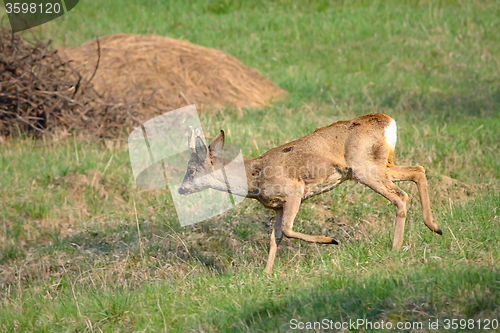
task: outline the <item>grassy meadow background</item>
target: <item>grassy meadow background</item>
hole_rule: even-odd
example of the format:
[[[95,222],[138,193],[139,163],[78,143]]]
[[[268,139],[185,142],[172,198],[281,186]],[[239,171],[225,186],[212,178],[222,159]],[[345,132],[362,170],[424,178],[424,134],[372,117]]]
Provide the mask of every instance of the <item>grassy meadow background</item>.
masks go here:
[[[108,1],[82,1],[67,15],[32,30],[43,39],[52,39],[54,47],[75,46],[95,37],[119,33],[159,34],[226,51],[259,71],[289,92],[287,100],[263,109],[231,109],[202,115],[202,123],[209,137],[225,128],[226,140],[240,146],[248,159],[332,122],[374,112],[388,113],[398,121],[397,164],[423,166],[427,169],[433,213],[443,229],[443,237],[431,233],[424,225],[415,184],[399,184],[412,198],[402,251],[391,251],[395,208],[386,200],[358,184],[346,183],[333,191],[304,202],[295,223],[297,232],[334,234],[340,246],[316,245],[285,238],[279,249],[273,274],[262,273],[267,256],[269,224],[273,214],[250,200],[213,219],[184,228],[178,224],[169,192],[136,189],[131,171],[125,137],[112,141],[94,142],[73,137],[36,140],[20,137],[1,140],[0,156],[0,332],[295,332],[289,321],[344,321],[366,319],[375,322],[422,322],[427,332],[429,320],[470,319],[474,324],[451,331],[479,331],[478,326],[500,317],[500,1],[491,1],[187,1]]]

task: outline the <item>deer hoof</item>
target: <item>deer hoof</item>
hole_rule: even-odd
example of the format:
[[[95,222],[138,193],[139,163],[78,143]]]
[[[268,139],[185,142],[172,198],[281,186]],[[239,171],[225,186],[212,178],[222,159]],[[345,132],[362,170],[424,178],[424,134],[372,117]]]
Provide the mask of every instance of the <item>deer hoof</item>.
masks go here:
[[[337,244],[339,244],[333,237],[329,236],[326,236],[331,239],[330,245],[331,244],[339,245]]]

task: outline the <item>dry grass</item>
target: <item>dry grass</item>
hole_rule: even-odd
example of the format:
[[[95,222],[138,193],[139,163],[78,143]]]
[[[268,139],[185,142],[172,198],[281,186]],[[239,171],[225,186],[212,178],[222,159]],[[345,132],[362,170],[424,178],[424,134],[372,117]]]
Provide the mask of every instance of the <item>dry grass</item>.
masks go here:
[[[206,48],[182,41],[158,36],[118,35],[109,36],[88,42],[79,47],[56,50],[50,50],[50,42],[28,42],[19,35],[11,35],[4,27],[0,32],[0,135],[47,134],[66,135],[72,132],[80,135],[104,138],[116,138],[126,136],[129,130],[154,116],[191,104],[196,104],[201,111],[234,107],[262,107],[285,97],[286,92],[254,70],[244,65],[235,58],[221,51]]]
[[[79,47],[61,49],[57,52],[65,59],[71,61],[82,75],[87,79],[92,76],[97,65],[99,66],[92,81],[97,91],[108,99],[132,104],[143,114],[149,116],[176,109],[186,105],[195,104],[201,109],[207,109],[231,107],[261,107],[282,99],[287,95],[285,91],[254,70],[239,61],[225,52],[200,46],[184,41],[158,36],[147,36],[119,34],[105,37],[87,42]]]

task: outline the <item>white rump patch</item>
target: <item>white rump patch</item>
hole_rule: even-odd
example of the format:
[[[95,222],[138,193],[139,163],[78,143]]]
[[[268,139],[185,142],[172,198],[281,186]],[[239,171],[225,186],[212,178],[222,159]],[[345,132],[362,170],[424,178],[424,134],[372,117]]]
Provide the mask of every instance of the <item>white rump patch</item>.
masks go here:
[[[394,119],[392,119],[389,125],[385,129],[385,136],[387,144],[394,150],[395,148],[396,143],[397,139],[397,128],[396,123]]]

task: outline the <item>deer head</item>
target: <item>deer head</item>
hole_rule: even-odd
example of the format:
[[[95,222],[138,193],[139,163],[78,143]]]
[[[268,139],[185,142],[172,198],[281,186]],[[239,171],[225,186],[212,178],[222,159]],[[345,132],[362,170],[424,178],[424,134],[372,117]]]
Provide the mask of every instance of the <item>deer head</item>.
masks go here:
[[[200,130],[189,126],[189,131],[188,144],[191,156],[188,162],[186,174],[181,185],[178,190],[178,193],[184,195],[201,191],[210,188],[216,188],[223,185],[219,179],[218,172],[219,167],[213,157],[221,155],[224,147],[224,133],[222,130],[212,141],[207,148],[207,146],[201,136]]]

